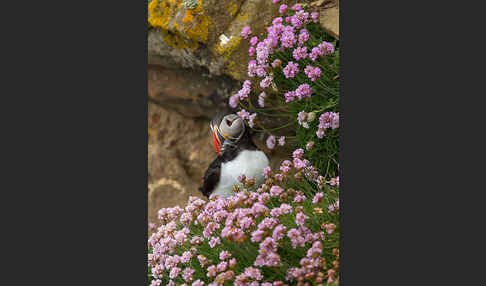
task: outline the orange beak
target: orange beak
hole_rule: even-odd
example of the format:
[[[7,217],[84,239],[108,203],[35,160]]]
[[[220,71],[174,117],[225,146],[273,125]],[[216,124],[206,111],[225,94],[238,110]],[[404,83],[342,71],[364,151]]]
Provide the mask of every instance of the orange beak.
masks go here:
[[[220,150],[221,144],[221,143],[216,132],[217,132],[217,131],[216,127],[213,131],[213,135],[214,145],[216,151],[220,156],[221,154]]]

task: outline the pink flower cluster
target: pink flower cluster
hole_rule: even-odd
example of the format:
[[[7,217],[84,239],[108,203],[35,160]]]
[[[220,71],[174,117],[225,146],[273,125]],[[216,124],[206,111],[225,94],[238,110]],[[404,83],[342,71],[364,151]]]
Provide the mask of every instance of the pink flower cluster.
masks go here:
[[[269,75],[269,67],[270,69],[269,57],[277,51],[282,51],[287,48],[293,49],[292,53],[293,59],[297,62],[289,61],[283,64],[281,59],[276,59],[271,63],[271,67],[277,68],[284,64],[282,71],[283,71],[285,78],[295,78],[299,72],[299,61],[309,58],[314,62],[319,57],[325,56],[334,52],[334,46],[330,43],[324,41],[316,46],[308,48],[305,44],[309,41],[310,35],[308,31],[304,26],[312,21],[317,23],[318,19],[318,13],[306,13],[298,3],[291,7],[293,15],[286,17],[285,20],[281,17],[277,17],[272,21],[272,25],[266,28],[267,36],[260,41],[257,36],[251,37],[249,51],[250,57],[256,57],[248,62],[248,76],[263,78],[260,82],[259,86],[264,89],[271,85],[273,77]],[[304,84],[295,90],[286,92],[285,97],[286,102],[290,102],[297,98],[301,99],[310,97],[312,91],[310,86]],[[251,89],[251,84],[246,81],[240,91],[229,98],[229,105],[234,108],[237,106],[240,101],[247,99]],[[307,65],[304,70],[306,76],[314,82],[321,76],[321,68]],[[247,39],[252,32],[250,26],[245,26],[240,33],[243,38]],[[288,6],[283,3],[278,10],[282,14],[286,13]],[[258,102],[260,106],[264,108],[264,100],[265,96],[259,95]]]
[[[247,99],[251,91],[251,83],[249,80],[245,80],[244,84],[243,82],[243,87],[236,94],[231,96],[229,100],[229,105],[233,108],[235,108],[239,102],[239,101]]]
[[[314,81],[321,76],[321,71],[319,67],[314,67],[308,64],[304,70],[305,74],[312,80],[310,81]]]
[[[323,138],[326,129],[330,128],[334,129],[339,128],[339,113],[329,112],[327,112],[320,115],[319,119],[319,123],[318,130],[316,133],[317,137],[321,139]]]
[[[323,258],[321,254],[327,236],[335,232],[337,225],[331,222],[323,223],[322,228],[314,232],[309,228],[308,221],[317,219],[314,213],[305,211],[303,207],[306,197],[302,191],[284,187],[278,184],[279,177],[284,178],[291,176],[291,171],[313,174],[313,167],[304,157],[304,149],[297,149],[292,153],[293,161],[284,160],[280,167],[281,173],[273,173],[270,166],[263,171],[267,181],[254,191],[246,185],[231,197],[223,199],[213,195],[208,202],[196,197],[190,197],[186,206],[160,209],[158,217],[161,224],[149,238],[148,244],[152,251],[148,256],[148,263],[151,268],[153,280],[151,285],[161,285],[163,279],[169,280],[169,285],[174,285],[178,281],[183,281],[189,285],[222,285],[227,281],[235,285],[285,285],[283,281],[266,281],[260,267],[286,267],[286,281],[290,282],[323,271]],[[237,273],[238,258],[226,246],[231,243],[248,243],[255,244],[258,254],[253,262],[244,265],[241,272]],[[285,265],[279,250],[283,245],[285,238],[289,239],[292,248],[304,248],[306,255],[301,258],[299,265]],[[199,250],[204,246],[208,246],[220,254],[209,259]],[[196,270],[191,266],[194,260],[205,270],[205,279],[195,275]],[[322,207],[324,192],[318,192],[312,199],[313,205]],[[339,200],[328,208],[330,213],[335,213],[339,206]],[[201,229],[200,236],[190,231],[194,226]],[[252,179],[240,176],[240,181],[246,183]],[[284,225],[290,220],[296,223],[291,227]],[[270,200],[279,200],[280,204],[269,204]],[[315,276],[312,281],[319,281],[318,276]],[[332,274],[333,280],[337,272]]]
[[[237,115],[244,120],[248,121],[248,125],[252,128],[254,127],[254,121],[257,116],[257,113],[254,113],[250,115],[250,113],[244,109],[243,109],[239,111],[238,110]]]

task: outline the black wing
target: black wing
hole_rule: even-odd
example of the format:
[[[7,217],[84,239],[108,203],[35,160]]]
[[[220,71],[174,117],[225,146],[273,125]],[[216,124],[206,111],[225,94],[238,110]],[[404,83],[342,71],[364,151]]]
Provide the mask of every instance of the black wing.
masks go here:
[[[209,198],[210,195],[218,183],[220,179],[221,169],[222,159],[219,155],[210,165],[206,171],[204,178],[203,186],[199,188],[199,191],[205,196]]]

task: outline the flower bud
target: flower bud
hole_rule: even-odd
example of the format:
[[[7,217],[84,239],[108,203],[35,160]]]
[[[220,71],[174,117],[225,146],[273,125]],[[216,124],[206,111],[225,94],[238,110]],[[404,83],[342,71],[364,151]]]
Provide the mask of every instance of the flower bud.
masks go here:
[[[316,117],[316,116],[315,112],[311,112],[307,114],[307,122],[312,122]]]

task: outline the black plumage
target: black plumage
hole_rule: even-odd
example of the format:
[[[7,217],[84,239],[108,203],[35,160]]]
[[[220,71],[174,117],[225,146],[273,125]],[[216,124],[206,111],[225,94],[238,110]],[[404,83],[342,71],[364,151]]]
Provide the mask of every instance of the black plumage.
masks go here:
[[[232,160],[237,157],[240,152],[244,150],[258,150],[257,146],[256,146],[251,138],[249,129],[246,128],[240,140],[236,144],[235,146],[226,146],[221,155],[218,156],[209,166],[205,173],[204,177],[203,186],[198,189],[202,194],[208,198],[211,194],[218,184],[220,179],[221,173],[221,167],[223,163],[228,162]],[[225,115],[223,114],[219,114],[212,120],[212,124],[217,124],[218,126],[220,122]]]

